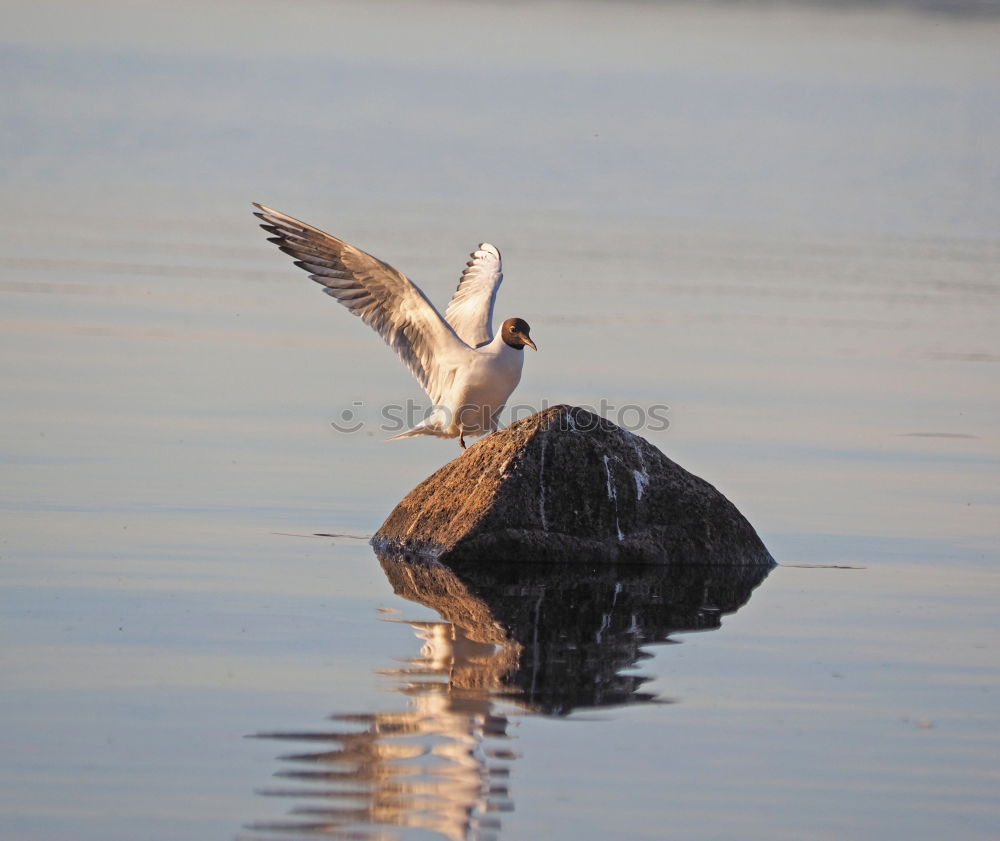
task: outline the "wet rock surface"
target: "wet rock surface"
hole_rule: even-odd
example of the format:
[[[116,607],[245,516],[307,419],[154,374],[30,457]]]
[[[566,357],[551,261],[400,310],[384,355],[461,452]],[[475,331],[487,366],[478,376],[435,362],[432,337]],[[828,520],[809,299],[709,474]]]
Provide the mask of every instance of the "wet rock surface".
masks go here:
[[[680,467],[649,442],[582,408],[557,405],[485,437],[413,489],[390,514],[372,540],[377,550],[417,554],[450,563],[503,561],[565,563],[609,563],[698,564],[771,567],[775,562],[754,530],[734,505],[710,484]]]

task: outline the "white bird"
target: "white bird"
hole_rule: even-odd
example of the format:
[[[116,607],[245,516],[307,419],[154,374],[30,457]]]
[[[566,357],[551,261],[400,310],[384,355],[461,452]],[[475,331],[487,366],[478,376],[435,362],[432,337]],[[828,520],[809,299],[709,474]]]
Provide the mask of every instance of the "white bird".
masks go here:
[[[255,202],[262,229],[273,235],[268,239],[295,259],[295,264],[309,273],[311,279],[325,286],[325,291],[379,333],[409,369],[432,401],[432,411],[424,420],[391,439],[422,435],[459,439],[460,447],[465,449],[465,435],[478,436],[497,429],[499,415],[521,377],[524,346],[537,350],[527,323],[521,318],[507,318],[495,338],[492,329],[494,302],[503,277],[500,253],[495,246],[483,242],[471,255],[443,318],[415,283],[388,264],[316,228]]]

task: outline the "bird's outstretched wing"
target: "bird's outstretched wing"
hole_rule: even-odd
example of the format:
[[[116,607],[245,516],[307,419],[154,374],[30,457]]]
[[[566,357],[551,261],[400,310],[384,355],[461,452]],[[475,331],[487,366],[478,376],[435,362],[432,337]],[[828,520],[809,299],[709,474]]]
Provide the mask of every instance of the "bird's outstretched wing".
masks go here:
[[[470,350],[444,320],[419,288],[404,275],[386,263],[314,227],[255,202],[262,229],[273,235],[268,239],[294,259],[297,266],[310,273],[310,278],[324,286],[325,291],[375,330],[398,355],[435,404],[440,403],[444,392],[454,375],[455,359]]]
[[[503,279],[501,257],[497,248],[489,243],[481,243],[476,251],[472,253],[454,294],[447,308],[445,318],[460,338],[473,348],[492,342],[493,336],[492,324],[494,304],[498,289]]]

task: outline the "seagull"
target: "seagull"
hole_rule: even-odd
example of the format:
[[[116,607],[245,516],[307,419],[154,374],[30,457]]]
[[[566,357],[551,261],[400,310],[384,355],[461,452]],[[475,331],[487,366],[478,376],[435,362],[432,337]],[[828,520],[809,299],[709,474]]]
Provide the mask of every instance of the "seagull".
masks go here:
[[[415,377],[430,399],[433,407],[425,419],[389,440],[425,435],[459,439],[459,446],[465,450],[465,436],[478,436],[497,430],[499,414],[521,378],[525,346],[538,350],[530,335],[530,327],[522,318],[507,318],[495,337],[492,328],[494,301],[503,278],[501,256],[496,246],[483,242],[471,254],[443,318],[414,282],[388,264],[331,235],[276,210],[254,202],[255,214],[272,241],[329,294],[378,333]]]

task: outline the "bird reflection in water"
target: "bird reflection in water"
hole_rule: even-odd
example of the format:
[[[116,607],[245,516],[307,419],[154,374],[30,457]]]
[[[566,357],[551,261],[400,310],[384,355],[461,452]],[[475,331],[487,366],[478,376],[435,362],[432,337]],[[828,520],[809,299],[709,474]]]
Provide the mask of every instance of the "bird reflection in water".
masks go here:
[[[264,789],[260,794],[298,801],[285,820],[249,825],[250,839],[274,839],[307,835],[339,839],[395,840],[415,829],[449,841],[475,841],[499,837],[499,814],[514,808],[507,784],[515,754],[507,741],[508,715],[517,710],[564,716],[575,710],[664,700],[642,689],[648,678],[632,671],[646,645],[669,642],[672,633],[719,629],[722,617],[742,607],[769,570],[726,567],[572,566],[490,563],[475,567],[453,567],[408,556],[380,554],[379,559],[396,594],[435,609],[445,622],[410,622],[423,643],[419,656],[384,674],[398,679],[397,689],[409,698],[404,711],[334,715],[331,730],[257,733],[258,737],[310,746],[280,758],[288,765],[276,774],[291,785]]]

